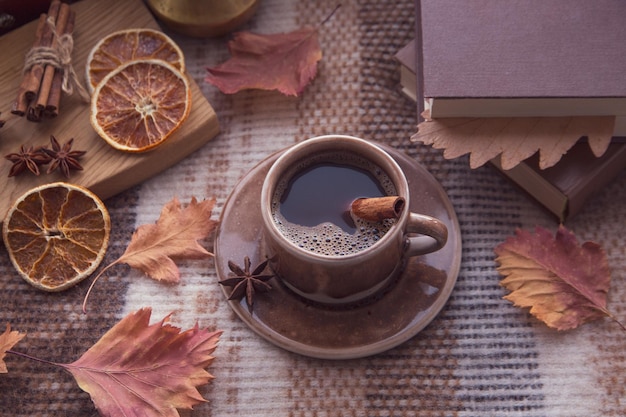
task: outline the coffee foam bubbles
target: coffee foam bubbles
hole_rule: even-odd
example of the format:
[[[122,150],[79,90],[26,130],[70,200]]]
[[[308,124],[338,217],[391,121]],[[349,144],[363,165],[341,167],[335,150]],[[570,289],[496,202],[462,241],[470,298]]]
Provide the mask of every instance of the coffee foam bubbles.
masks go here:
[[[272,200],[272,215],[277,228],[285,237],[297,246],[305,250],[327,256],[345,256],[357,253],[371,246],[383,237],[396,222],[394,219],[386,219],[381,222],[372,222],[352,216],[356,229],[355,233],[350,234],[338,226],[327,222],[312,227],[295,224],[288,221],[280,212],[280,202],[283,195],[288,188],[290,179],[299,172],[313,165],[328,162],[353,166],[367,170],[376,178],[386,195],[397,195],[396,188],[389,176],[378,166],[356,154],[331,152],[313,155],[298,163],[287,171],[277,185]]]
[[[289,240],[299,247],[308,251],[327,256],[345,256],[357,253],[371,246],[375,243],[395,224],[395,220],[385,220],[381,223],[372,223],[364,221],[361,219],[354,219],[358,229],[353,235],[346,232],[341,228],[331,223],[323,223],[317,226],[309,227],[294,224],[287,221],[278,213],[275,216],[275,222],[279,231]]]

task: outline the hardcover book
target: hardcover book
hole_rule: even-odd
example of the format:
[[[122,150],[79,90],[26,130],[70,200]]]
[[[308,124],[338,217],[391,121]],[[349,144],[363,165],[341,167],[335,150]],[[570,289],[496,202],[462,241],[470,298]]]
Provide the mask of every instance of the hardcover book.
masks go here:
[[[585,202],[626,168],[626,138],[614,138],[604,155],[598,158],[594,156],[586,142],[582,140],[569,150],[554,167],[542,170],[538,166],[538,154],[531,157],[509,170],[503,170],[500,164],[499,157],[492,160],[491,164],[505,176],[558,218],[562,222],[576,214],[583,207]],[[416,53],[417,47],[415,39],[395,54],[399,63],[400,79],[403,94],[417,103],[422,103],[418,80]],[[626,117],[617,117],[615,130],[623,132],[621,136],[626,135]],[[418,115],[423,109],[418,104]]]
[[[626,116],[626,24],[626,2],[622,0],[506,0],[474,0],[470,2],[460,2],[456,0],[418,0],[420,19],[417,26],[421,31],[421,54],[418,58],[423,72],[423,95],[428,103],[433,118],[443,117],[554,116]]]
[[[418,53],[417,54],[418,46],[416,40],[414,39],[398,51],[395,56],[400,66],[400,81],[403,94],[410,99],[417,102],[417,96],[419,90],[419,86],[417,80],[418,73],[417,68],[419,64],[417,59]],[[477,108],[465,112],[460,110],[460,106],[452,105],[448,108],[455,108],[454,112],[444,116],[440,115],[437,117],[522,117],[530,115],[521,108],[517,109],[521,112],[517,115],[512,108],[508,108],[507,115],[500,113],[495,116],[485,114],[481,115]],[[622,115],[616,115],[613,136],[626,136],[626,113]],[[433,99],[424,99],[422,110],[429,109],[431,117],[435,118],[432,107]],[[542,117],[547,117],[549,114],[535,114],[535,116]],[[626,86],[626,75],[623,82]],[[467,115],[461,116],[460,113],[467,113]],[[427,84],[427,80],[424,80],[423,84]],[[521,101],[516,104],[521,106]],[[512,105],[513,101],[507,101]]]
[[[499,158],[494,158],[491,162],[501,173],[540,203],[551,212],[562,222],[579,212],[583,207],[585,202],[617,176],[626,166],[626,140],[616,137],[602,157],[595,157],[590,150],[588,145],[585,141],[581,141],[572,147],[555,166],[543,170],[538,167],[538,155],[533,156],[509,170],[503,170],[499,162]]]
[[[411,100],[417,102],[417,94],[418,89],[417,82],[417,74],[416,69],[417,65],[416,54],[416,40],[414,39],[398,51],[395,56],[400,66],[400,84],[402,93]]]

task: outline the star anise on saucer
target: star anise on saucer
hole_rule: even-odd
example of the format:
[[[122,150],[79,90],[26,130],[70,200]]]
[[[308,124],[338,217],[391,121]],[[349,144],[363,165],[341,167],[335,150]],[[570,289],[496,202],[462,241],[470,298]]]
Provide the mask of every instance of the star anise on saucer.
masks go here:
[[[13,163],[8,175],[10,178],[18,175],[27,169],[35,175],[39,175],[40,173],[39,166],[49,163],[51,159],[43,150],[40,146],[36,148],[31,146],[26,147],[22,145],[19,152],[9,154],[4,157]]]
[[[83,169],[78,160],[81,157],[87,152],[85,151],[76,151],[71,149],[73,145],[73,137],[71,139],[61,146],[55,137],[50,135],[51,148],[43,148],[44,152],[51,158],[51,163],[48,168],[47,173],[51,172],[58,168],[60,169],[63,175],[68,179],[70,175],[70,170],[81,170]]]
[[[239,300],[245,296],[248,308],[251,314],[253,309],[254,296],[256,292],[267,292],[272,288],[268,281],[275,276],[272,274],[262,274],[268,265],[268,259],[261,263],[250,273],[251,263],[247,255],[244,260],[244,269],[237,265],[232,261],[228,261],[229,268],[235,276],[219,281],[221,285],[233,288],[228,300]]]

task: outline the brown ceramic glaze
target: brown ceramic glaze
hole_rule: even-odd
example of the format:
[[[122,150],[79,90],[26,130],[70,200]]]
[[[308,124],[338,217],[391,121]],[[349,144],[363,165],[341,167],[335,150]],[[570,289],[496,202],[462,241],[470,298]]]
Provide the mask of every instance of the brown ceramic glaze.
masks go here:
[[[408,179],[409,192],[422,198],[410,200],[409,209],[437,218],[445,224],[449,233],[447,242],[442,249],[422,256],[411,257],[391,285],[377,297],[359,305],[331,308],[311,302],[296,295],[275,278],[270,281],[271,291],[256,295],[252,315],[248,309],[245,300],[228,302],[238,317],[255,332],[268,341],[286,350],[312,357],[330,359],[346,359],[368,356],[388,350],[404,342],[418,333],[433,320],[446,303],[456,282],[461,260],[461,236],[457,217],[445,192],[438,182],[417,162],[394,149],[380,145],[397,161]],[[220,280],[229,277],[228,260],[241,265],[247,255],[255,266],[267,258],[268,252],[263,236],[263,224],[260,212],[260,194],[263,181],[273,163],[285,151],[281,151],[262,161],[244,176],[232,191],[223,209],[215,242],[215,267]],[[227,299],[232,289],[219,286]]]
[[[403,210],[393,226],[374,244],[357,252],[346,255],[328,255],[296,245],[278,229],[272,210],[272,203],[279,180],[288,181],[287,172],[294,174],[293,167],[304,164],[314,155],[337,154],[353,155],[371,162],[385,172],[394,185],[398,196],[404,199],[408,208],[412,198],[420,199],[419,195],[411,195],[405,176],[401,168],[389,154],[374,144],[359,138],[341,135],[328,135],[308,139],[286,150],[273,164],[267,174],[261,192],[260,208],[264,235],[274,271],[290,289],[307,299],[318,302],[332,304],[357,302],[373,295],[389,284],[401,269],[404,258],[433,252],[444,246],[447,238],[447,228],[442,222],[430,216]]]

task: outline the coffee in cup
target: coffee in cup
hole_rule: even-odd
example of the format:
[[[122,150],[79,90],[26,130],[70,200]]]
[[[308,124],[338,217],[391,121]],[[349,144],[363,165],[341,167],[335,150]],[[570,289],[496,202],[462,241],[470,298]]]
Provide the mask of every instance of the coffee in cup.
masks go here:
[[[264,180],[261,193],[261,205],[265,250],[279,279],[291,290],[308,300],[332,305],[360,302],[374,295],[389,285],[402,269],[406,258],[435,251],[444,246],[447,239],[447,227],[440,221],[430,216],[409,212],[410,199],[417,196],[410,196],[406,177],[394,159],[379,146],[363,139],[341,135],[327,135],[306,140],[288,149],[273,163]],[[355,214],[354,201],[393,201],[392,216],[367,218]]]
[[[395,186],[384,170],[358,154],[342,152],[320,152],[303,160],[285,172],[275,189],[272,201],[272,215],[277,228],[283,235],[295,245],[307,251],[328,256],[345,256],[355,254],[369,247],[380,239],[395,223],[395,219],[391,218],[378,222],[367,220],[355,215],[351,209],[352,203],[359,198],[375,198],[398,195]]]

